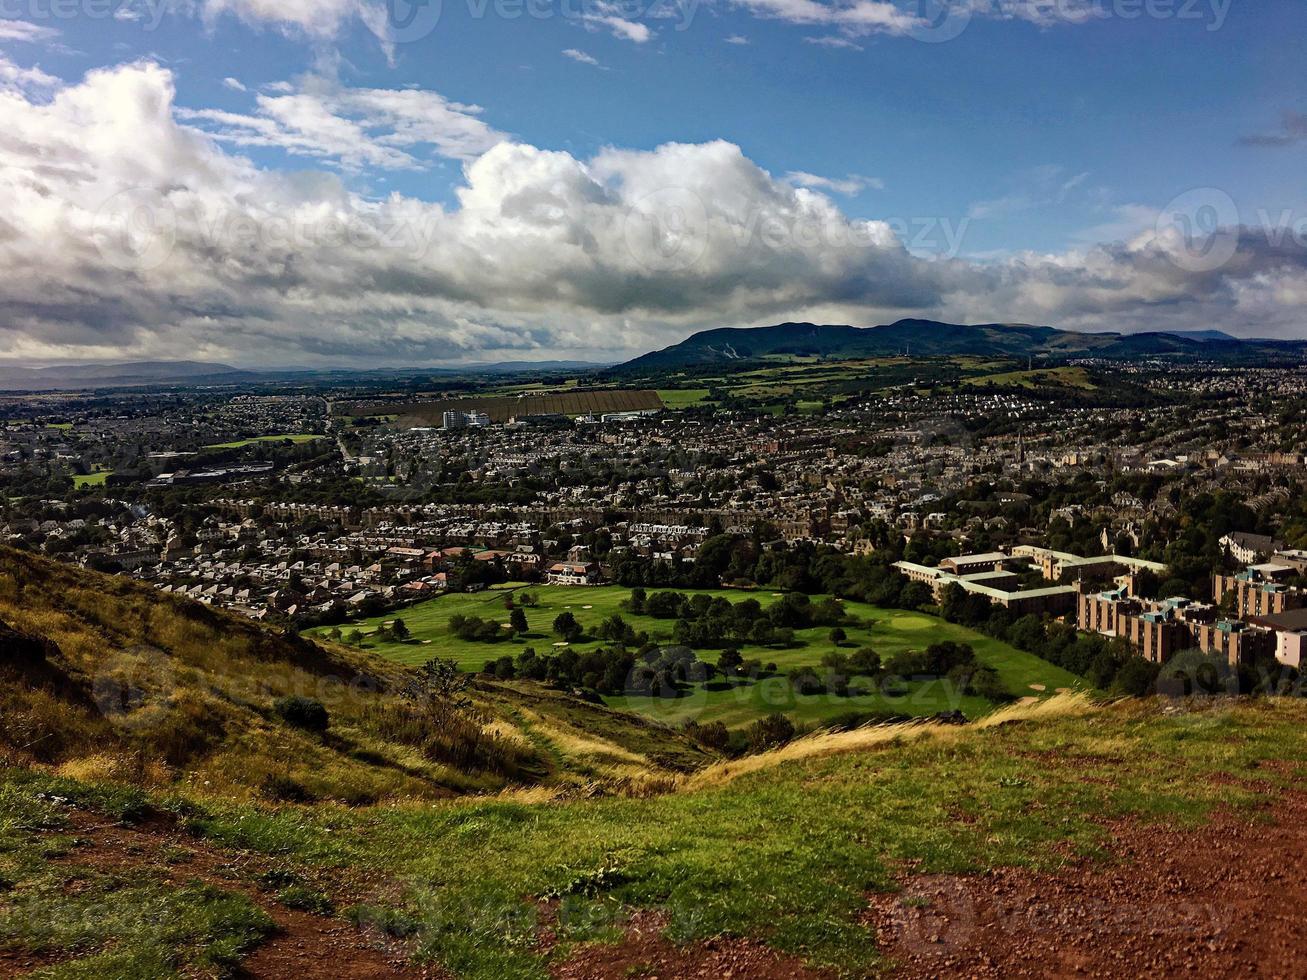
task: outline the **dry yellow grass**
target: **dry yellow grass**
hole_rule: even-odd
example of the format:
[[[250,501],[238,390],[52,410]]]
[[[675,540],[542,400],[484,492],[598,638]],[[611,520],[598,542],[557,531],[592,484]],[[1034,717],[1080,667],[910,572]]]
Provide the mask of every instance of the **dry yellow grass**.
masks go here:
[[[173,771],[156,760],[144,760],[140,755],[124,756],[105,753],[97,753],[63,762],[55,770],[56,774],[62,777],[83,782],[107,782],[114,781],[146,786],[166,786],[173,778]]]
[[[534,726],[535,731],[550,741],[564,756],[605,761],[615,761],[629,763],[640,766],[646,766],[650,763],[646,757],[616,744],[598,737],[583,734],[577,731],[546,723],[539,723]]]
[[[1020,702],[1000,708],[969,726],[957,726],[928,721],[872,726],[840,732],[819,732],[794,741],[780,748],[735,760],[720,762],[681,779],[678,788],[683,791],[691,791],[724,785],[742,776],[771,769],[787,763],[839,754],[880,748],[903,741],[923,738],[954,739],[972,730],[982,730],[1005,724],[1077,716],[1097,710],[1095,702],[1083,692],[1071,692],[1031,702]]]

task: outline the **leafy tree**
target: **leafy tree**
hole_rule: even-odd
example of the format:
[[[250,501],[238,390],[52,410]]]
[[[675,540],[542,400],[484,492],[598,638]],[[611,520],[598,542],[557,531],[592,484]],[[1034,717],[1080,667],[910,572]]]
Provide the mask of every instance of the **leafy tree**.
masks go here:
[[[735,648],[726,648],[718,658],[717,667],[722,674],[728,676],[736,676],[744,662],[742,655]]]
[[[862,647],[853,653],[848,660],[849,666],[853,672],[871,675],[879,674],[881,670],[881,658],[875,650],[869,647]]]
[[[602,639],[624,642],[632,632],[630,628],[619,614],[613,614],[605,619],[597,629],[597,635]]]
[[[553,631],[568,642],[574,641],[582,635],[582,627],[571,612],[565,610],[556,617],[553,623]]]
[[[519,607],[515,607],[510,615],[510,624],[515,632],[520,635],[528,632],[529,626],[525,611]]]
[[[1113,688],[1117,693],[1137,697],[1142,697],[1152,693],[1160,668],[1156,665],[1139,656],[1134,656],[1125,662],[1114,679]]]
[[[445,658],[433,658],[422,665],[417,675],[400,694],[407,699],[423,703],[440,703],[458,707],[465,703],[462,693],[470,682],[470,677],[462,672],[454,660]]]

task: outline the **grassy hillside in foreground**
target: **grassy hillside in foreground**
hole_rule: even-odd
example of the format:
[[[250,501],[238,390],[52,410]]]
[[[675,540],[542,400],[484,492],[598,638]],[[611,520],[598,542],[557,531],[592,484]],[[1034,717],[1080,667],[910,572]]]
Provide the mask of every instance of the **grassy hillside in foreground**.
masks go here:
[[[197,603],[164,594],[125,578],[86,572],[9,549],[0,549],[0,758],[49,764],[69,776],[179,787],[205,796],[299,801],[332,800],[356,804],[598,780],[653,780],[701,766],[712,758],[675,731],[558,693],[482,682],[462,692],[463,708],[434,712],[426,700],[405,695],[416,671],[363,652],[280,633]],[[277,703],[288,696],[311,698],[326,707],[329,727],[321,732],[284,716]]]
[[[565,644],[550,630],[555,617],[565,610],[572,613],[591,637],[602,620],[617,613],[636,630],[648,632],[656,642],[670,642],[675,621],[631,614],[621,609],[631,590],[621,587],[533,587],[441,596],[391,614],[340,626],[345,633],[356,629],[364,634],[364,649],[400,663],[418,664],[436,655],[455,659],[464,670],[478,671],[488,660],[517,655],[529,645],[539,653],[554,653]],[[794,695],[784,675],[754,681],[696,683],[680,698],[609,697],[607,704],[675,725],[689,719],[738,727],[778,710],[799,721],[817,722],[853,711],[922,716],[958,709],[975,718],[995,706],[981,697],[960,695],[950,684],[935,680],[906,681],[858,696],[843,697]],[[884,658],[946,640],[971,644],[982,664],[996,668],[1007,690],[1015,697],[1048,696],[1060,689],[1084,687],[1084,682],[1065,670],[1001,641],[927,614],[846,601],[845,610],[861,624],[845,628],[849,638],[838,648],[846,654],[862,646],[871,646]],[[525,610],[530,630],[524,637],[510,636],[493,643],[460,639],[448,629],[449,618],[460,615],[508,623],[504,593],[523,590],[535,596],[539,605]],[[746,644],[740,648],[743,657],[777,665],[781,675],[796,667],[818,667],[824,655],[837,649],[826,626],[796,631],[794,645],[781,648]],[[753,597],[765,608],[781,595],[765,590],[705,590],[707,594],[737,602]],[[372,634],[399,614],[412,636],[406,641],[384,640]],[[577,651],[591,650],[605,644],[592,638],[571,645]],[[715,663],[720,650],[698,650],[700,659]],[[306,633],[322,637],[330,628],[319,628]]]
[[[1219,807],[1253,812],[1307,773],[1307,704],[1289,699],[1176,704],[1155,700],[1096,706],[1074,697],[1012,707],[973,727],[901,726],[822,736],[685,777],[677,791],[650,798],[464,800],[363,809],[202,804],[107,791],[33,770],[6,769],[0,783],[0,959],[22,952],[55,964],[43,977],[100,976],[112,960],[117,976],[158,976],[157,964],[204,975],[266,941],[267,924],[238,890],[248,879],[307,882],[338,897],[338,915],[369,925],[418,960],[439,962],[460,977],[541,979],[589,944],[618,942],[631,910],[658,909],[677,943],[713,936],[754,937],[812,964],[830,964],[848,975],[875,974],[887,968],[866,913],[873,895],[897,889],[904,870],[926,876],[1007,867],[1055,870],[1080,860],[1109,861],[1114,821],[1197,828]],[[152,808],[179,821],[196,845],[232,856],[232,885],[161,892],[155,870],[77,871],[95,855],[70,832],[84,810],[147,823]],[[125,914],[117,885],[124,878],[158,905],[150,921]],[[82,888],[60,891],[71,876]]]

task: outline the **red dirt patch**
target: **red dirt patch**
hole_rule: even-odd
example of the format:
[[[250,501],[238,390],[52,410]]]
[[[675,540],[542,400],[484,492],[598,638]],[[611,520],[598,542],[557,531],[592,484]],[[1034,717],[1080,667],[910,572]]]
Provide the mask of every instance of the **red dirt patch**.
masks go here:
[[[624,940],[617,944],[593,944],[580,947],[564,962],[553,968],[552,975],[558,980],[607,980],[611,978],[640,978],[644,980],[688,980],[692,978],[755,980],[821,980],[833,975],[806,966],[799,960],[785,956],[757,942],[731,938],[718,938],[682,946],[673,943],[663,935],[667,922],[666,916],[659,912],[642,911],[631,914]]]
[[[259,856],[224,852],[185,834],[160,819],[141,826],[115,825],[86,812],[74,811],[69,814],[70,826],[80,843],[60,860],[108,873],[148,868],[167,882],[182,884],[197,880],[220,889],[245,895],[269,915],[278,930],[243,961],[239,976],[264,980],[332,980],[347,976],[354,980],[390,980],[394,978],[435,978],[447,976],[436,967],[417,968],[408,964],[408,949],[382,936],[369,934],[337,918],[282,907],[273,896],[248,881],[267,867]],[[0,975],[6,975],[7,962],[0,953]],[[35,959],[29,956],[17,958],[19,963]]]
[[[1110,850],[1118,860],[1109,866],[1083,861],[1055,874],[1005,868],[979,875],[905,877],[901,894],[872,896],[868,917],[898,977],[1136,976],[1163,977],[1307,976],[1307,951],[1298,940],[1301,909],[1307,901],[1307,793],[1284,793],[1255,820],[1246,813],[1217,812],[1207,826],[1189,830],[1127,822],[1114,825]]]
[[[21,976],[38,969],[54,966],[68,957],[47,954],[10,950],[0,950],[0,977]]]

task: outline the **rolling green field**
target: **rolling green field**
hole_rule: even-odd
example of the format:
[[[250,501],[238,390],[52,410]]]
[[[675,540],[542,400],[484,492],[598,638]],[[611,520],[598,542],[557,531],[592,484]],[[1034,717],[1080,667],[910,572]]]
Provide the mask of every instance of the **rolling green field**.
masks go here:
[[[448,594],[388,615],[341,626],[344,634],[356,628],[365,635],[364,647],[403,664],[419,664],[436,656],[454,659],[463,670],[478,671],[487,661],[519,653],[528,645],[541,654],[556,652],[561,642],[552,631],[552,621],[562,611],[569,609],[589,634],[605,618],[617,612],[638,631],[647,631],[655,641],[669,641],[675,621],[628,614],[619,607],[630,591],[618,586],[587,588],[516,586],[475,594]],[[606,703],[672,724],[688,720],[721,721],[731,727],[744,725],[767,713],[780,710],[798,721],[816,722],[854,711],[924,716],[958,708],[971,718],[993,706],[982,698],[959,695],[944,681],[928,680],[905,682],[856,696],[795,695],[783,674],[792,668],[819,665],[823,655],[835,649],[826,627],[796,631],[794,647],[742,646],[742,656],[778,666],[781,676],[764,677],[755,682],[718,679],[693,687],[681,698],[609,697]],[[1058,689],[1084,687],[1083,682],[1070,673],[1003,642],[926,614],[846,602],[844,607],[863,624],[845,628],[849,639],[839,648],[848,654],[862,646],[871,646],[884,658],[947,639],[971,644],[981,662],[997,669],[1008,691],[1016,697],[1049,695]],[[495,643],[462,640],[449,633],[448,618],[457,614],[507,623],[504,593],[516,590],[535,594],[540,606],[525,609],[530,629],[525,638],[514,637]],[[407,642],[383,642],[369,635],[398,614],[412,634]],[[706,593],[736,602],[755,597],[765,608],[780,595],[769,591],[712,590]],[[590,639],[572,645],[578,651],[594,649],[604,642]],[[701,650],[700,659],[715,663],[718,650]],[[323,627],[306,632],[322,636],[331,628]]]
[[[225,443],[208,445],[202,448],[212,450],[242,448],[251,445],[267,442],[276,442],[289,441],[296,444],[300,444],[324,438],[324,436],[316,434],[279,434],[257,437]]]
[[[970,386],[993,385],[1031,389],[1039,387],[1065,387],[1091,391],[1097,387],[1091,379],[1086,369],[1079,367],[1058,367],[1060,368],[1009,371],[966,378],[960,383]]]

